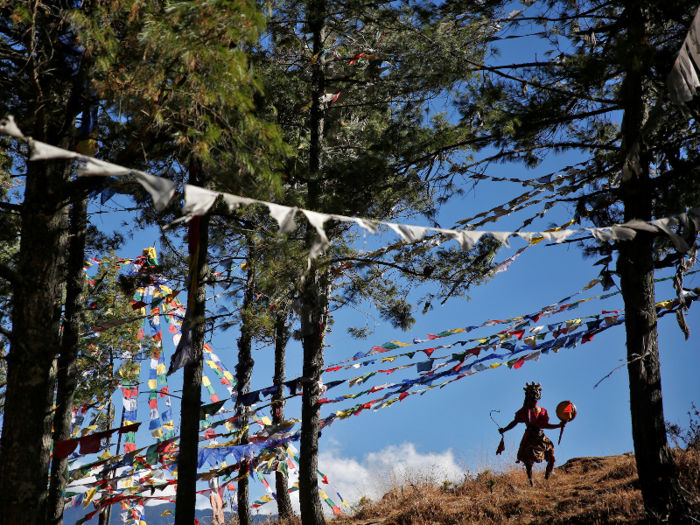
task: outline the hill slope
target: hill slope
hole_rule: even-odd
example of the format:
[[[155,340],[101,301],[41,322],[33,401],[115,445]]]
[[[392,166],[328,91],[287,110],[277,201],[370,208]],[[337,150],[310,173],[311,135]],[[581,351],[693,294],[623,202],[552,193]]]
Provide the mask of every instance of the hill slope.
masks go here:
[[[355,515],[337,518],[331,522],[335,525],[422,525],[435,524],[454,525],[471,523],[488,524],[533,524],[537,523],[558,524],[641,524],[644,520],[644,510],[633,455],[576,458],[555,469],[552,477],[547,483],[540,472],[535,475],[535,488],[529,485],[524,470],[514,469],[505,473],[493,474],[487,471],[457,486],[446,483],[442,487],[411,485],[388,492],[379,502],[362,504]],[[695,516],[700,516],[700,456],[699,452],[676,451],[683,486],[693,491]]]

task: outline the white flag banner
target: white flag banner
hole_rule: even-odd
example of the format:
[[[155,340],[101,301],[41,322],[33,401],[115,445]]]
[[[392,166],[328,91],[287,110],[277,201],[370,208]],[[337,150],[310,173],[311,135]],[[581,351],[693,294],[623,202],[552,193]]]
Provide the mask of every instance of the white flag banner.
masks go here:
[[[623,224],[624,227],[633,229],[634,230],[652,232],[650,233],[655,233],[659,230],[656,227],[644,221],[639,220],[635,219]]]
[[[609,232],[602,228],[593,228],[589,229],[595,239],[602,242],[606,242],[610,241],[613,237],[611,232]]]
[[[200,216],[206,214],[213,205],[218,197],[219,193],[203,188],[187,184],[185,186],[185,204],[182,211],[187,217]]]
[[[695,68],[700,66],[700,10],[698,10],[692,22],[687,35],[683,43],[678,56],[667,78],[667,86],[671,100],[683,108],[685,108],[685,103],[691,100],[700,86],[700,81],[697,76]]]
[[[133,171],[133,170],[114,164],[102,160],[89,157],[81,157],[85,162],[82,166],[78,167],[77,172],[78,176],[120,176],[127,175]]]
[[[503,244],[507,247],[510,247],[509,240],[509,238],[512,234],[512,232],[502,232],[498,231],[500,232],[490,232],[491,236],[495,239]]]
[[[294,219],[298,208],[292,208],[271,203],[265,203],[269,210],[270,215],[278,222],[280,235],[292,232],[297,227]]]
[[[28,138],[27,140],[30,152],[29,160],[31,161],[52,159],[59,158],[77,158],[82,156],[75,152],[71,152],[67,150],[46,144],[45,143]]]
[[[157,211],[163,211],[174,195],[177,185],[174,181],[138,171],[134,173],[137,180],[152,197],[154,202],[154,206]]]
[[[387,226],[409,244],[419,242],[428,234],[434,232],[456,241],[462,250],[471,250],[479,241],[482,235],[489,235],[508,247],[510,236],[519,236],[531,245],[536,237],[561,243],[572,235],[588,232],[596,239],[603,242],[614,240],[623,241],[633,239],[638,231],[646,231],[657,234],[661,232],[668,236],[678,251],[687,252],[690,248],[687,241],[673,231],[680,224],[687,228],[693,224],[693,230],[700,230],[700,207],[675,216],[657,219],[651,222],[633,220],[626,223],[597,228],[563,229],[558,231],[524,232],[456,230],[417,226],[321,213],[209,190],[185,184],[185,204],[182,211],[184,216],[170,225],[207,213],[221,194],[231,211],[237,209],[240,205],[257,203],[267,206],[270,214],[277,222],[281,234],[291,233],[296,227],[295,216],[300,210],[316,230],[316,236],[309,255],[311,261],[330,246],[323,224],[330,219],[346,222],[352,222],[372,234],[377,233],[380,225]],[[177,182],[86,156],[25,137],[11,116],[0,122],[0,132],[28,142],[30,150],[30,160],[47,160],[57,158],[73,158],[82,160],[82,164],[78,169],[78,175],[120,176],[134,173],[136,179],[152,196],[156,211],[164,210],[175,194]],[[700,66],[700,10],[694,20],[672,74],[690,82],[685,88],[676,88],[694,92],[700,84],[693,68],[692,60]],[[507,210],[497,209],[498,214]],[[548,203],[545,208],[551,207],[552,203]]]
[[[690,248],[686,242],[679,236],[674,233],[670,228],[677,226],[679,222],[676,218],[672,217],[670,218],[664,218],[652,221],[652,223],[663,231],[669,236],[677,251],[686,253]]]
[[[636,235],[636,231],[632,229],[621,226],[616,225],[611,227],[611,232],[613,236],[616,240],[632,240]]]
[[[302,211],[311,225],[316,229],[316,235],[309,254],[309,263],[324,251],[327,249],[330,243],[325,233],[323,226],[326,221],[332,217],[330,215],[314,212],[307,210],[302,210]]]
[[[0,121],[0,132],[14,137],[20,139],[24,139],[26,138],[16,124],[13,116],[8,116],[7,118]]]
[[[537,236],[538,234],[534,232],[517,232],[518,237],[519,236],[527,242],[531,244],[533,237]]]
[[[388,226],[407,243],[414,243],[423,239],[423,238],[430,229],[425,227],[412,226],[394,223],[383,223]]]
[[[230,211],[235,211],[240,205],[245,204],[253,204],[259,202],[259,201],[230,194],[222,194],[224,200],[229,208]]]
[[[551,237],[556,243],[560,243],[567,239],[567,238],[575,233],[575,231],[573,230],[562,230],[558,231],[550,232]]]

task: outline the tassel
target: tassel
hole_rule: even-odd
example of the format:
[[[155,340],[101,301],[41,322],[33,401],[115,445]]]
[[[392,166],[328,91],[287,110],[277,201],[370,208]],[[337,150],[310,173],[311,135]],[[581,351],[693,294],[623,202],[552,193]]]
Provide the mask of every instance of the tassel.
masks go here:
[[[504,437],[502,436],[501,440],[498,446],[496,453],[496,455],[499,455],[505,450]]]

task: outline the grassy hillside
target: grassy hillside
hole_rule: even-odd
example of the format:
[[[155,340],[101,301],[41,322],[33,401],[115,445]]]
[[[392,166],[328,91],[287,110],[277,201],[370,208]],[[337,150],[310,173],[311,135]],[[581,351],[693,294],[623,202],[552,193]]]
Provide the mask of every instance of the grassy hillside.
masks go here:
[[[644,524],[644,513],[633,454],[619,456],[575,458],[558,467],[549,481],[545,481],[542,472],[535,474],[535,487],[530,487],[524,469],[516,467],[504,473],[483,472],[457,485],[446,482],[439,486],[428,483],[413,483],[393,489],[376,503],[363,498],[354,514],[333,519],[328,525],[434,525],[489,524]],[[682,486],[690,490],[689,498],[693,501],[693,511],[700,519],[700,450],[691,448],[686,450],[676,449],[674,453],[679,465]]]
[[[524,469],[513,469],[504,473],[483,472],[459,485],[445,484],[441,487],[412,485],[391,491],[380,502],[363,504],[354,516],[332,520],[336,525],[384,524],[391,525],[514,524],[544,523],[551,524],[635,524],[644,522],[643,505],[633,455],[575,458],[556,469],[550,481],[545,481],[542,472],[536,475],[534,488],[529,485]],[[677,451],[675,453],[679,462],[682,485],[693,492],[695,514],[700,518],[700,450]]]

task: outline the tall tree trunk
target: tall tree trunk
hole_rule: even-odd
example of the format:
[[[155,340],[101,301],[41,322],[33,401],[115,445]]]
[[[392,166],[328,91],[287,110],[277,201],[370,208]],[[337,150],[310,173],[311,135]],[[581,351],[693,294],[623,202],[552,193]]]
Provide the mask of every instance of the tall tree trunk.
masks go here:
[[[272,413],[272,420],[273,424],[281,423],[284,419],[284,388],[286,361],[286,347],[289,337],[287,322],[287,311],[277,313],[275,332],[275,360],[274,385],[278,386],[278,390],[272,397],[273,406]],[[286,474],[278,470],[275,474],[278,515],[279,521],[287,521],[293,518],[293,510],[288,490],[288,478]],[[286,461],[286,449],[280,451],[280,461]]]
[[[255,269],[253,257],[249,255],[247,276],[241,318],[241,334],[238,340],[238,363],[236,367],[236,375],[238,390],[238,399],[240,404],[240,396],[250,391],[250,383],[254,362],[252,355],[253,330],[251,323],[253,315],[251,309],[253,305],[255,290]],[[238,515],[240,525],[252,525],[252,519],[249,501],[249,486],[250,462],[244,458],[240,464],[239,474],[242,476],[238,482],[237,498],[238,504]],[[239,444],[247,444],[249,433],[247,427],[249,423],[246,407],[239,404],[237,426],[242,429]]]
[[[72,205],[70,212],[70,233],[69,250],[66,273],[66,299],[65,304],[63,334],[57,368],[56,406],[53,423],[54,429],[53,440],[56,442],[70,438],[73,402],[77,383],[77,362],[79,346],[80,319],[83,306],[83,301],[85,246],[87,227],[88,198],[84,198]],[[47,510],[47,524],[52,525],[61,525],[63,521],[65,487],[67,483],[68,465],[68,458],[58,460],[54,458],[51,467],[51,474]]]
[[[100,518],[105,515],[106,523],[107,525],[111,525],[111,517],[112,513],[113,505],[110,505],[107,509],[100,514]],[[123,434],[119,433],[117,440],[117,447],[116,449],[118,455],[121,448],[121,442]],[[124,426],[124,411],[122,411],[119,427]],[[117,471],[113,471],[110,475],[110,480],[114,479]]]
[[[299,478],[299,493],[302,525],[324,525],[325,521],[318,489],[318,438],[320,427],[319,387],[315,380],[320,380],[324,361],[324,338],[327,313],[327,297],[325,284],[321,282],[317,267],[312,263],[301,287],[301,329],[304,358],[303,377],[313,381],[304,383],[302,399],[302,429],[300,445]],[[309,28],[312,34],[313,55],[317,58],[312,67],[312,104],[310,114],[310,131],[308,204],[310,209],[315,209],[323,162],[324,111],[320,100],[326,89],[322,55],[325,35],[326,0],[311,0],[307,14]],[[310,227],[308,234],[309,242],[316,233]]]
[[[178,465],[178,487],[176,499],[175,525],[193,525],[195,517],[197,469],[199,440],[201,396],[203,365],[203,350],[205,331],[206,309],[206,289],[209,215],[193,218],[190,225],[190,244],[194,235],[199,234],[197,270],[191,278],[197,281],[194,298],[188,297],[188,312],[191,308],[192,315],[188,321],[192,324],[193,346],[193,361],[184,366],[183,381],[183,395],[181,403],[181,418],[180,447]],[[190,256],[195,256],[191,251]]]
[[[111,505],[107,508],[101,510],[98,516],[98,525],[105,525],[109,520],[109,512],[112,506]],[[108,421],[107,428],[113,428],[113,419],[114,410],[112,396],[110,396],[108,407]],[[110,371],[111,379],[114,380],[114,361],[113,348],[110,346]],[[112,436],[110,435],[107,439],[107,450],[111,449],[112,443]],[[119,433],[119,437],[117,443],[116,454],[119,455],[119,451],[121,438],[122,433]],[[109,475],[110,480],[114,478],[115,471],[112,471]],[[122,423],[119,427],[123,426],[123,410],[122,413]]]
[[[678,488],[676,468],[667,441],[663,408],[654,285],[653,236],[645,232],[638,232],[634,240],[620,243],[618,269],[625,306],[625,319],[632,428],[635,456],[645,508],[651,523],[682,523],[680,517],[685,506]],[[650,207],[649,176],[644,177],[630,182],[625,190],[625,220],[638,219],[651,220]]]
[[[323,373],[325,330],[328,319],[328,300],[329,290],[327,274],[320,274],[314,263],[311,268],[306,277],[306,281],[302,295],[301,324],[302,340],[304,357],[303,377],[309,381],[304,382],[302,400],[302,431],[300,444],[299,479],[300,507],[303,525],[324,525],[325,521],[318,489],[318,443],[320,428],[319,382]]]
[[[19,525],[31,525],[45,523],[47,498],[46,484],[49,473],[50,451],[52,440],[52,408],[55,383],[55,359],[60,347],[59,335],[64,285],[65,256],[67,247],[68,208],[64,202],[57,202],[56,196],[70,174],[70,164],[65,161],[48,160],[28,163],[22,216],[20,248],[16,273],[13,284],[13,301],[11,346],[8,356],[7,391],[0,454],[0,523]],[[68,146],[66,142],[57,144],[62,147]],[[34,135],[41,137],[45,134],[40,132]]]
[[[653,523],[683,523],[685,503],[678,487],[676,468],[668,446],[663,409],[655,300],[653,235],[640,230],[633,240],[619,243],[619,256],[617,265],[625,307],[625,318],[631,417],[635,456],[642,494],[648,519]],[[651,155],[642,143],[638,168],[633,170],[631,179],[621,184],[621,199],[624,205],[624,221],[636,219],[647,221],[652,219],[653,190],[650,179]],[[622,83],[621,92],[625,107],[622,128],[624,145],[629,149],[640,139],[640,132],[647,116],[644,73],[640,66],[631,65]],[[629,21],[629,41],[642,42],[645,38],[645,13],[639,5],[633,4],[624,11]]]

